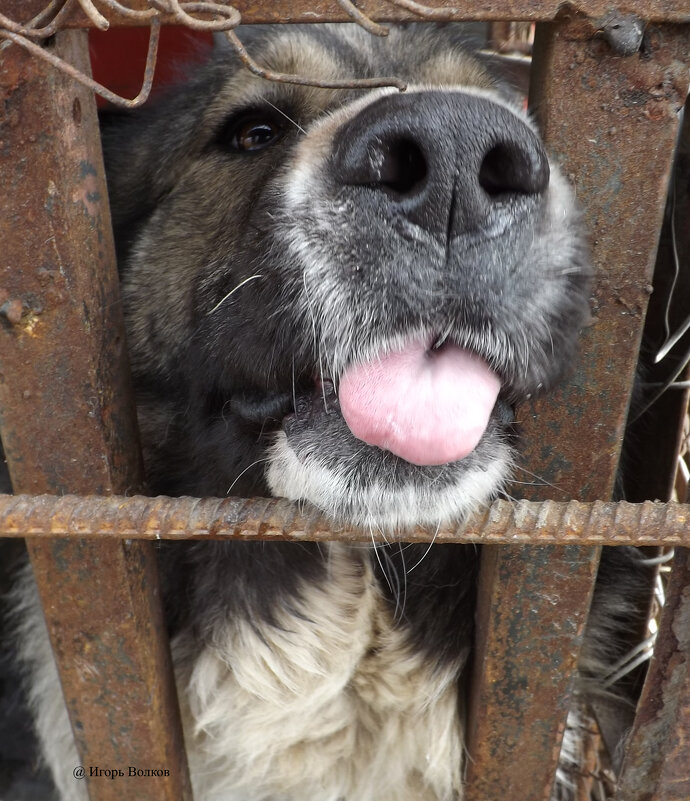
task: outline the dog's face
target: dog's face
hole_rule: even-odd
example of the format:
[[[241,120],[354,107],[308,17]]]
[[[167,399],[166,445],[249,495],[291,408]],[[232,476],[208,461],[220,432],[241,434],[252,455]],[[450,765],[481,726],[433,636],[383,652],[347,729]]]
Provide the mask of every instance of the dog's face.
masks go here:
[[[456,46],[448,29],[411,28],[378,40],[352,25],[259,32],[251,46],[270,69],[327,79],[392,74],[410,83],[407,92],[315,89],[261,81],[241,69],[232,54],[221,55],[157,108],[104,129],[104,143],[144,442],[155,491],[213,494],[265,492],[311,502],[333,516],[382,527],[439,523],[459,517],[497,493],[509,472],[511,406],[553,384],[570,362],[587,307],[588,267],[570,191],[548,158],[532,123],[517,105],[501,95],[483,69]]]

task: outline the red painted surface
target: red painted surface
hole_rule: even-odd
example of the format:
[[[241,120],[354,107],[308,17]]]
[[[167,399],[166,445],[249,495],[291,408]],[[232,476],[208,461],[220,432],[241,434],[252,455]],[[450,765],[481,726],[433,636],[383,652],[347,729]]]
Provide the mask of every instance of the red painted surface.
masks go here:
[[[139,91],[143,78],[150,30],[146,27],[114,28],[106,32],[90,30],[90,53],[94,79],[113,91],[129,99],[135,97]],[[164,26],[162,30],[156,67],[153,91],[174,82],[184,75],[186,64],[204,62],[212,46],[212,34],[192,31],[178,26]],[[98,97],[99,106],[105,105],[105,101]]]

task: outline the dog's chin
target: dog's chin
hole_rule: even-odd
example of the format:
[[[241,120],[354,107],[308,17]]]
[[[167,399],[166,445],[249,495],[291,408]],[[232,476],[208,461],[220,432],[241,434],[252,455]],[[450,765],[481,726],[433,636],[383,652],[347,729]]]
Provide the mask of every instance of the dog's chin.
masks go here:
[[[513,453],[508,432],[510,409],[502,400],[498,401],[477,447],[463,459],[439,465],[422,466],[411,463],[386,450],[366,444],[352,434],[341,414],[337,397],[327,384],[295,398],[295,411],[286,416],[269,449],[266,479],[272,494],[296,501],[307,501],[334,520],[393,533],[408,530],[417,526],[433,527],[460,522],[479,507],[490,503],[507,481],[513,465]]]

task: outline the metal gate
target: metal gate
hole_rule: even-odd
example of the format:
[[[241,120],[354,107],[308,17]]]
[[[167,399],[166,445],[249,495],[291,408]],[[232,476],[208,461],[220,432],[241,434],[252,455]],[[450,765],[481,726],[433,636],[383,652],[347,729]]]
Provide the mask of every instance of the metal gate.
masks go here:
[[[501,0],[433,10],[409,0],[277,0],[237,1],[224,9],[220,26],[248,22],[448,20],[527,20],[537,23],[529,101],[547,145],[575,186],[586,217],[597,274],[592,323],[585,336],[579,369],[557,393],[520,411],[527,468],[547,482],[530,490],[531,503],[499,504],[461,529],[438,532],[437,541],[484,543],[479,596],[479,632],[470,708],[467,801],[547,799],[555,769],[570,689],[602,544],[678,545],[655,650],[615,797],[620,801],[688,801],[690,791],[690,506],[681,504],[610,504],[645,315],[690,64],[690,13],[685,0],[629,0],[617,12],[602,0]],[[191,799],[151,543],[158,538],[220,537],[306,539],[357,539],[361,532],[331,530],[326,522],[280,500],[136,499],[142,480],[93,92],[30,51],[42,50],[89,73],[85,28],[142,23],[133,8],[155,21],[191,24],[213,5],[162,0],[155,2],[52,2],[43,18],[44,0],[0,0],[0,38],[15,43],[0,52],[0,96],[4,103],[0,145],[0,425],[16,496],[0,496],[0,536],[26,536],[82,763],[103,765],[156,764],[170,766],[169,775],[133,784],[127,797],[152,801]],[[654,470],[654,498],[670,500],[684,405],[677,392],[659,440],[665,459]],[[122,798],[117,782],[94,782],[89,788],[93,801]],[[416,541],[429,541],[434,532],[419,531]],[[510,706],[496,703],[508,693]]]

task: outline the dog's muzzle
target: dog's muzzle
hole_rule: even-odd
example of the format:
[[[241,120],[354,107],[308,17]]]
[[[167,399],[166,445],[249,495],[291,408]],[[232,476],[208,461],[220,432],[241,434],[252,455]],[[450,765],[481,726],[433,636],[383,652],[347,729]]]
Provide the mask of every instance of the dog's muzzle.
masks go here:
[[[549,165],[545,151],[536,133],[510,109],[480,96],[465,94],[459,104],[457,94],[435,91],[384,97],[368,106],[339,130],[334,141],[331,169],[333,177],[344,187],[368,187],[373,191],[370,201],[383,216],[402,215],[425,231],[449,239],[457,235],[482,228],[496,208],[512,195],[539,195],[547,189],[549,182]]]

